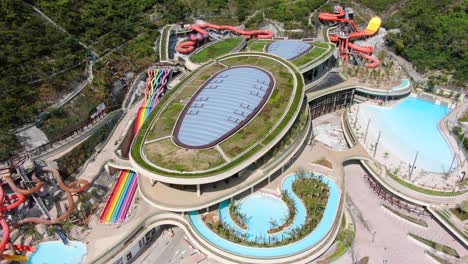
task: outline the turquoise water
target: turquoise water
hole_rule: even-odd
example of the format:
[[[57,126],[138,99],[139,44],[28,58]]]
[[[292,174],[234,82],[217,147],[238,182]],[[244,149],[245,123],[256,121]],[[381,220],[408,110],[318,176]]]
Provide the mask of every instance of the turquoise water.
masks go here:
[[[408,79],[402,79],[401,84],[399,86],[395,87],[394,86],[391,90],[395,91],[402,90],[408,88],[409,84],[410,84]]]
[[[331,229],[338,209],[340,198],[340,192],[336,184],[332,181],[325,177],[322,177],[322,182],[326,183],[330,188],[329,198],[327,202],[323,217],[314,231],[302,239],[294,243],[284,246],[268,248],[249,247],[234,243],[222,238],[212,231],[204,224],[198,211],[193,211],[188,214],[192,225],[199,235],[213,245],[225,251],[238,255],[246,257],[263,258],[275,258],[288,256],[300,253],[312,247],[321,241],[328,233]],[[223,222],[234,229],[236,234],[239,236],[246,234],[246,240],[255,241],[255,236],[264,235],[266,241],[280,240],[289,236],[288,231],[294,228],[300,227],[305,223],[307,211],[302,201],[292,190],[292,185],[296,178],[295,174],[285,178],[282,183],[282,190],[288,192],[294,203],[296,208],[296,214],[292,224],[280,232],[273,234],[265,234],[270,227],[268,221],[266,225],[264,221],[270,217],[280,217],[286,212],[280,207],[276,208],[272,208],[275,204],[279,205],[282,201],[278,200],[274,202],[264,194],[254,194],[253,200],[247,203],[254,205],[249,205],[239,210],[245,210],[246,215],[250,220],[262,213],[268,215],[254,221],[254,227],[249,227],[249,222],[247,230],[243,230],[234,223],[230,217],[229,212],[229,201],[225,201],[220,204],[220,217]],[[309,175],[307,177],[317,177]],[[243,201],[248,201],[248,197]],[[258,227],[262,231],[257,231]],[[244,206],[241,204],[240,208]]]
[[[405,99],[391,108],[387,108],[378,106],[363,104],[360,107],[360,111],[369,115],[371,119],[370,129],[370,133],[378,133],[378,130],[382,131],[381,140],[390,150],[390,155],[394,154],[399,156],[399,159],[408,163],[412,163],[417,152],[419,152],[416,164],[416,170],[422,169],[426,171],[439,172],[447,172],[450,167],[453,157],[450,147],[438,129],[438,123],[451,111],[445,106],[439,105],[413,97],[410,97]]]
[[[268,235],[267,231],[272,228],[271,224],[273,220],[277,226],[281,226],[285,222],[289,215],[289,209],[282,199],[268,194],[255,194],[247,197],[239,202],[238,206],[240,213],[247,215],[246,224],[248,228],[247,232],[252,237],[256,236],[259,237],[264,237]]]
[[[65,245],[60,241],[54,241],[52,242],[47,242],[41,243],[37,246],[36,250],[29,258],[28,264],[82,264],[87,251],[85,244],[77,241],[70,241],[69,245]]]

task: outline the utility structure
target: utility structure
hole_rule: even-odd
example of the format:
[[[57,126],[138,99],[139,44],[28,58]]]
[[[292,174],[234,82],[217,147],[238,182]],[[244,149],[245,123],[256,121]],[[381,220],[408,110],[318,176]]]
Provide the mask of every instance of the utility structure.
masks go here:
[[[357,63],[361,62],[359,57],[361,57],[369,62],[364,65],[365,67],[372,68],[376,68],[381,64],[380,60],[375,57],[371,56],[374,51],[374,48],[369,46],[359,46],[351,42],[352,41],[365,37],[370,37],[377,33],[380,28],[381,23],[381,19],[376,16],[371,19],[366,29],[361,32],[354,22],[353,17],[353,11],[349,8],[344,8],[340,6],[335,7],[336,13],[320,13],[318,18],[322,21],[325,21],[333,23],[345,23],[343,24],[338,24],[337,29],[330,33],[329,37],[330,41],[335,42],[339,48],[340,54],[343,61],[347,63],[349,62],[349,56],[352,55],[355,59]]]

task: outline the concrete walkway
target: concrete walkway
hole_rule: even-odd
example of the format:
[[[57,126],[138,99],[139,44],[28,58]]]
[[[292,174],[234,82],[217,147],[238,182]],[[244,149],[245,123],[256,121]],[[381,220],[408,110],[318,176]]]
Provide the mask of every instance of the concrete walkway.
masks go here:
[[[77,178],[81,179],[85,179],[91,181],[98,176],[105,164],[110,160],[114,158],[118,158],[116,152],[119,148],[120,144],[124,138],[131,126],[133,120],[137,114],[140,107],[141,100],[137,102],[127,110],[124,110],[124,114],[120,121],[117,125],[102,149],[94,159],[87,164],[81,174]]]
[[[419,236],[441,243],[456,249],[460,256],[464,256],[468,254],[467,250],[465,249],[437,223],[429,217],[424,217],[423,220],[427,222],[429,226],[427,229],[408,222],[389,212],[385,208],[381,207],[382,201],[369,187],[363,176],[366,172],[358,165],[348,165],[345,168],[346,191],[349,199],[354,206],[350,210],[356,224],[356,236],[352,250],[348,251],[346,255],[334,262],[339,264],[352,263],[353,255],[355,261],[367,256],[370,258],[368,263],[410,263],[414,264],[423,263],[433,263],[431,259],[423,252],[428,249],[407,236],[408,232],[414,233]],[[452,263],[462,263],[461,260]]]

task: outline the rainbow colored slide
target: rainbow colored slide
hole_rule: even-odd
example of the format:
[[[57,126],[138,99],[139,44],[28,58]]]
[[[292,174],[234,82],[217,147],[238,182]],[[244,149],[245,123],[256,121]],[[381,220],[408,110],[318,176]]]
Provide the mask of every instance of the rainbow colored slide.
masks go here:
[[[126,170],[122,170],[120,174],[119,178],[114,188],[103,212],[100,218],[100,223],[111,224],[118,224],[122,223],[125,219],[134,196],[136,189],[138,185],[137,176],[135,172]]]
[[[100,223],[105,224],[119,224],[124,222],[126,218],[138,185],[137,175],[134,171],[122,170],[112,192],[100,217]],[[158,103],[161,96],[168,81],[168,77],[171,72],[171,68],[148,69],[145,92],[145,97],[136,118],[134,130],[134,137],[135,137],[146,119]]]
[[[159,69],[154,69],[148,70],[148,77],[146,83],[145,94],[145,98],[138,112],[134,129],[134,136],[136,136],[139,130],[150,113],[154,108],[157,104],[166,84],[167,84],[169,74],[171,73],[171,68],[161,68]]]

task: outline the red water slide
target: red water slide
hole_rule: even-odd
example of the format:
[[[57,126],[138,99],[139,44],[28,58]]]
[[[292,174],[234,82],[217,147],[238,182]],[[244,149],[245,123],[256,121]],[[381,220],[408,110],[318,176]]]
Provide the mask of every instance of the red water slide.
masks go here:
[[[344,18],[345,13],[344,8],[340,8],[337,13],[319,13],[319,19],[323,21],[328,21],[348,23],[352,26],[355,32],[350,33],[347,37],[343,39],[336,35],[331,34],[329,37],[331,42],[337,42],[340,49],[342,55],[346,61],[349,55],[349,49],[357,51],[357,54],[370,62],[370,63],[365,64],[366,67],[371,68],[375,68],[379,66],[381,62],[376,58],[371,55],[374,49],[369,46],[359,46],[349,42],[349,40],[372,36],[376,33],[375,26],[372,30],[370,26],[363,31],[359,31],[353,20]],[[380,27],[380,21],[379,24]]]
[[[26,199],[26,195],[28,195],[39,191],[45,184],[33,173],[32,179],[35,183],[34,187],[30,189],[24,189],[16,185],[11,176],[10,168],[4,168],[0,170],[0,176],[2,181],[6,182],[15,193],[12,195],[5,195],[1,183],[0,186],[0,224],[3,234],[0,243],[0,258],[2,257],[8,243],[10,234],[10,228],[4,217],[3,212],[12,210],[20,206]],[[66,192],[68,204],[68,208],[66,212],[54,219],[45,219],[37,217],[30,217],[19,220],[14,226],[16,227],[22,224],[29,223],[40,223],[48,225],[58,223],[68,218],[72,213],[75,206],[72,194],[84,191],[90,186],[89,182],[85,180],[78,180],[74,181],[68,185],[66,185],[57,170],[49,168],[42,168],[43,171],[51,173],[56,180],[60,188]],[[33,250],[36,248],[22,245],[14,245],[15,249],[24,250]]]
[[[11,195],[5,195],[2,187],[0,184],[0,225],[2,229],[2,237],[0,243],[0,256],[2,255],[7,246],[9,239],[10,233],[10,229],[4,217],[3,212],[12,210],[20,206],[26,199],[25,195],[18,193]],[[4,171],[0,171],[0,175],[4,173]]]
[[[271,39],[273,36],[273,32],[266,30],[259,30],[245,31],[233,26],[225,25],[217,25],[207,23],[209,24],[194,24],[187,27],[199,34],[190,34],[188,38],[190,40],[179,43],[176,47],[177,51],[184,54],[187,54],[193,51],[198,41],[202,41],[208,39],[209,35],[205,28],[210,28],[218,30],[229,30],[234,32],[240,35],[244,35],[248,38],[256,37],[260,39]]]
[[[70,217],[73,212],[75,205],[72,194],[75,193],[81,192],[85,190],[89,187],[90,183],[85,180],[77,180],[72,182],[68,185],[65,184],[58,171],[58,170],[50,168],[42,168],[43,171],[51,173],[56,180],[59,187],[65,192],[67,197],[68,207],[67,211],[60,216],[58,216],[54,219],[45,219],[38,217],[29,217],[22,219],[17,222],[17,225],[20,225],[28,223],[44,224],[49,225],[58,223],[63,221]]]

